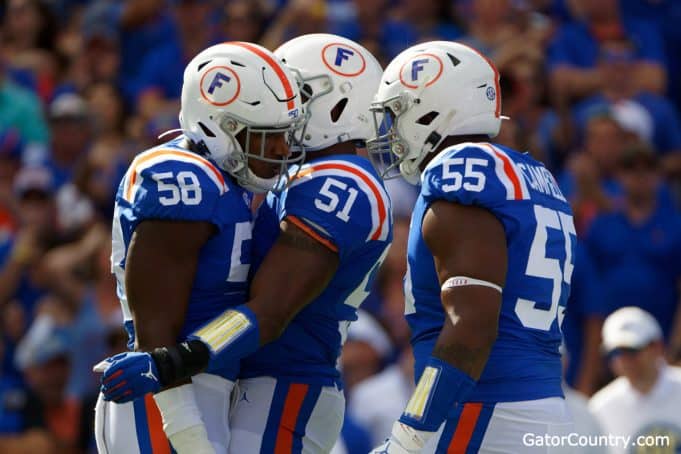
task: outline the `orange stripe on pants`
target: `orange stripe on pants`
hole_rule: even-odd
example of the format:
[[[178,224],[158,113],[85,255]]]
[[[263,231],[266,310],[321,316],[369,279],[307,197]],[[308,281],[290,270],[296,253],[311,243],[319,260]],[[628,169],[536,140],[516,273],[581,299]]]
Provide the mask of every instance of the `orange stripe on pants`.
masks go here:
[[[462,411],[453,437],[447,449],[447,454],[464,454],[469,444],[479,416],[482,408],[482,403],[466,403]]]
[[[147,426],[149,433],[150,441],[153,454],[171,454],[170,444],[163,430],[162,418],[151,393],[144,396],[147,419]]]
[[[283,411],[278,430],[275,445],[274,454],[290,454],[293,446],[293,435],[299,413],[308,390],[308,384],[291,384],[285,401]]]

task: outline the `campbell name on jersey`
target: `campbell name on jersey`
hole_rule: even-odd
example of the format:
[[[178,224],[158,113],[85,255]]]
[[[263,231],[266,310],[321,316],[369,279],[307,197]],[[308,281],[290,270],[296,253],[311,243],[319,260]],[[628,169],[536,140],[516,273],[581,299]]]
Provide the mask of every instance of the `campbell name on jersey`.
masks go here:
[[[117,290],[122,306],[130,347],[134,346],[134,329],[126,295],[124,276],[127,252],[136,227],[145,220],[176,220],[213,223],[217,231],[201,249],[184,325],[177,340],[183,339],[194,330],[229,307],[241,304],[246,300],[251,254],[251,228],[250,195],[232,181],[230,177],[211,162],[186,148],[183,136],[142,153],[134,159],[120,184],[116,197],[112,236],[112,268],[117,280]],[[232,376],[236,377],[236,371],[229,371]]]
[[[357,156],[344,155],[316,159],[291,171],[291,180],[286,189],[279,194],[269,193],[257,213],[254,225],[254,252],[253,271],[259,265],[280,234],[279,222],[284,219],[300,228],[338,254],[340,262],[337,271],[322,294],[296,315],[280,338],[243,360],[241,376],[245,378],[264,375],[291,377],[304,382],[330,384],[338,381],[339,375],[336,364],[349,322],[357,318],[356,310],[368,295],[377,270],[385,256],[392,238],[391,205],[382,183],[368,160]]]
[[[464,143],[444,149],[427,166],[422,175],[422,185],[413,215],[408,244],[408,271],[405,279],[406,317],[411,328],[416,361],[416,374],[418,379],[434,346],[445,318],[440,299],[440,287],[432,256],[423,239],[420,227],[425,213],[431,203],[441,200],[486,208],[503,224],[508,248],[508,271],[503,291],[498,335],[485,368],[469,400],[479,402],[521,401],[561,395],[561,363],[558,349],[562,339],[560,328],[570,288],[576,235],[570,207],[561,193],[553,176],[544,166],[527,154],[522,154],[503,146],[486,143]]]

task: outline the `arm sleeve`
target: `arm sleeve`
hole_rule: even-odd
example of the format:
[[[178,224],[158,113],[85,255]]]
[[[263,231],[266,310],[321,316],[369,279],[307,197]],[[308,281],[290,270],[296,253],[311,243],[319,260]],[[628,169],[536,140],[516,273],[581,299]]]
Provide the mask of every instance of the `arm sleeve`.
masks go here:
[[[219,213],[215,212],[219,199],[227,190],[221,174],[213,168],[200,163],[187,162],[176,160],[164,160],[140,170],[134,167],[130,170],[125,187],[124,197],[132,201],[132,208],[135,215],[138,219],[154,219],[210,222],[221,228]]]

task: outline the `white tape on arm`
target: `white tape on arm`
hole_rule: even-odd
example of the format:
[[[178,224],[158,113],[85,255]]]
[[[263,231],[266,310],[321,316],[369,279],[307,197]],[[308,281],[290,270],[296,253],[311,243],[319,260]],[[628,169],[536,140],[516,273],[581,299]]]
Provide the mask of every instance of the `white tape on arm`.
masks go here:
[[[162,416],[163,428],[175,451],[179,454],[214,454],[215,452],[208,438],[207,432],[198,407],[192,384],[186,384],[162,391],[154,395],[154,399]]]
[[[443,284],[441,288],[442,291],[453,288],[463,286],[483,286],[491,288],[496,290],[501,293],[503,293],[503,289],[498,285],[494,283],[469,277],[463,276],[455,276],[447,279]]]

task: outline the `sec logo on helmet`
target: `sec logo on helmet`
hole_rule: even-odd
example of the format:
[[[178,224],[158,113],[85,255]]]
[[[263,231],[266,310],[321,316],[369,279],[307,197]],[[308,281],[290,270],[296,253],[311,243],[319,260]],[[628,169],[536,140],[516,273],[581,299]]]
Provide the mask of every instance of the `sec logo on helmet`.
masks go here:
[[[228,105],[238,97],[240,90],[240,81],[237,75],[233,70],[226,66],[214,66],[206,70],[200,80],[200,93],[204,100],[213,105],[220,107]]]
[[[426,87],[430,86],[440,78],[443,70],[443,64],[441,59],[436,55],[428,53],[421,53],[412,57],[403,64],[400,70],[400,80],[401,84],[408,88],[414,89],[420,87],[424,82]]]
[[[342,43],[329,43],[322,50],[322,60],[329,70],[341,76],[352,77],[359,75],[366,69],[366,62],[362,53],[353,47]]]

